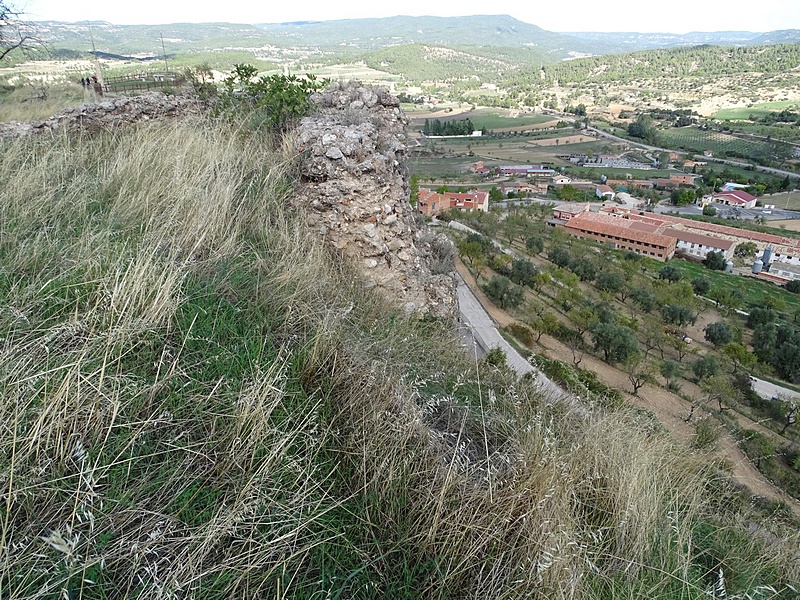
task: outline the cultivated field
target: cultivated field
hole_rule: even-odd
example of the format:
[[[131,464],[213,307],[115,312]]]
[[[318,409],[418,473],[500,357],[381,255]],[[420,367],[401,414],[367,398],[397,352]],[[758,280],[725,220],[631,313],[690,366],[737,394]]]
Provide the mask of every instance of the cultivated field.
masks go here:
[[[410,126],[416,129],[422,129],[426,118],[438,118],[444,121],[456,121],[469,118],[477,129],[484,129],[496,131],[520,131],[540,128],[555,125],[558,120],[548,115],[529,113],[522,113],[501,109],[483,108],[473,110],[453,112],[449,114],[441,115],[427,114],[423,112],[412,114]]]
[[[403,79],[398,75],[394,75],[384,71],[373,69],[363,65],[353,64],[339,64],[335,65],[321,67],[309,70],[308,72],[320,78],[327,78],[337,81],[341,81],[358,80],[370,84],[388,85],[393,82],[398,82]]]
[[[715,119],[722,120],[747,120],[752,116],[760,117],[773,112],[778,112],[785,109],[794,110],[800,109],[800,102],[792,101],[785,101],[783,102],[773,102],[759,103],[746,107],[725,108],[718,111],[713,115]]]
[[[785,143],[754,140],[748,140],[732,135],[715,131],[705,131],[692,127],[659,130],[659,142],[667,146],[700,153],[705,150],[710,150],[717,154],[738,156],[747,158],[779,160],[792,157],[793,147]]]
[[[778,227],[784,229],[792,231],[800,231],[800,219],[790,219],[788,220],[781,220],[771,221],[770,225]]]

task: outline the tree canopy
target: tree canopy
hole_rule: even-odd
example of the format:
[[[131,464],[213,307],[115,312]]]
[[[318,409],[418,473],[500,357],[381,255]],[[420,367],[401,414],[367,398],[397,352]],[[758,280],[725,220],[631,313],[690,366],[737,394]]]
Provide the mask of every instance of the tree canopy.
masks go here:
[[[716,251],[709,251],[702,263],[708,268],[712,270],[725,270],[726,260],[725,256],[722,252]]]
[[[711,343],[716,347],[724,346],[733,340],[733,334],[727,324],[721,321],[707,325],[704,330],[705,334],[705,339]]]
[[[16,50],[21,49],[30,44],[34,41],[32,29],[22,22],[20,19],[22,13],[12,4],[6,0],[0,0],[0,62],[4,61],[10,54]]]
[[[611,323],[597,322],[590,329],[594,342],[595,349],[603,352],[605,362],[625,362],[629,360],[639,352],[639,345],[632,331],[626,327]]]

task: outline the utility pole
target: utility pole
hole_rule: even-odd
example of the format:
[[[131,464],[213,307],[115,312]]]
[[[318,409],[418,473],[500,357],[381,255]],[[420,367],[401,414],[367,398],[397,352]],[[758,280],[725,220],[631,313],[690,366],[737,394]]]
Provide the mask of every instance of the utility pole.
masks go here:
[[[169,73],[169,70],[165,48],[164,43],[163,33],[161,33],[161,37],[162,49],[163,54],[165,63],[165,71]]]

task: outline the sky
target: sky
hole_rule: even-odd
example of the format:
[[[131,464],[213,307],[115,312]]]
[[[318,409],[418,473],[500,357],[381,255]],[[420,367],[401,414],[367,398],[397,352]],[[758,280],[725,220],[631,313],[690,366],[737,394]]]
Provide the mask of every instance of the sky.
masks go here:
[[[499,4],[476,0],[402,0],[394,2],[378,2],[367,0],[283,2],[279,0],[49,0],[9,0],[16,8],[22,9],[28,21],[57,20],[63,21],[100,20],[118,24],[162,24],[180,22],[272,23],[309,20],[326,20],[403,15],[422,16],[453,16],[491,14],[506,14],[551,31],[627,31],[681,33],[693,31],[725,31],[729,30],[762,32],[783,29],[800,29],[800,0],[760,0],[756,5],[738,4],[729,0],[670,0],[666,2],[645,3],[640,0],[570,0],[565,4],[537,2],[530,0],[508,0]]]

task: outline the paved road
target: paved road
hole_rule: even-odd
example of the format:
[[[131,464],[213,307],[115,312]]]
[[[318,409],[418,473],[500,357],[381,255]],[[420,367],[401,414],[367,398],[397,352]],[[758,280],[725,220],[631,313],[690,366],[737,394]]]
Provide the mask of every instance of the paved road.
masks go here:
[[[695,155],[694,158],[705,161],[709,161],[727,165],[735,166],[743,168],[752,168],[759,171],[782,176],[788,176],[794,178],[800,178],[800,174],[793,172],[773,168],[749,163],[740,161],[736,161],[716,158],[703,155]]]
[[[791,400],[796,402],[800,402],[800,394],[790,389],[753,377],[751,377],[751,386],[756,393],[763,398],[768,399],[777,397],[782,399]]]
[[[551,400],[567,400],[569,395],[541,372],[537,370],[510,345],[500,334],[490,316],[486,311],[461,277],[459,275],[457,291],[462,322],[469,330],[478,347],[484,354],[495,348],[499,348],[505,353],[508,366],[521,376],[529,373],[533,373],[540,390],[550,396]]]

